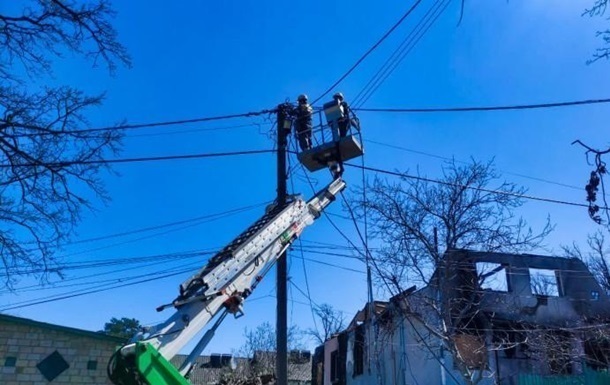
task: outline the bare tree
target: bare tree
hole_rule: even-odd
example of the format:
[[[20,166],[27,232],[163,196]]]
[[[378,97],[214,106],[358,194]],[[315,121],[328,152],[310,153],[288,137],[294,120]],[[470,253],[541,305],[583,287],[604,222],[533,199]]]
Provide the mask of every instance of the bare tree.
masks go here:
[[[437,182],[421,176],[412,177],[404,176],[398,183],[378,178],[367,184],[367,199],[358,201],[358,211],[360,215],[367,213],[372,235],[382,242],[380,250],[375,256],[377,277],[392,286],[396,294],[414,282],[428,283],[432,273],[442,261],[443,251],[450,249],[476,249],[484,251],[520,252],[538,247],[553,228],[548,219],[545,226],[539,231],[534,232],[523,219],[515,215],[515,210],[522,206],[524,201],[521,197],[525,190],[509,182],[499,182],[499,177],[491,162],[483,163],[472,160],[469,164],[459,166],[454,160],[444,164],[442,177]]]
[[[601,38],[603,42],[604,46],[597,49],[594,53],[592,58],[588,62],[589,64],[601,59],[606,59],[610,58],[610,29],[601,30],[596,33],[597,37]],[[609,0],[595,0],[590,8],[585,9],[582,15],[592,17],[604,17],[608,6]]]
[[[534,231],[514,212],[525,203],[522,196],[526,191],[512,183],[501,181],[491,162],[483,163],[473,160],[465,165],[458,165],[454,160],[444,164],[442,176],[438,181],[419,175],[412,177],[405,174],[398,183],[378,178],[365,186],[367,199],[359,201],[357,213],[368,216],[372,235],[382,244],[373,259],[377,279],[382,282],[400,305],[398,311],[401,322],[412,322],[422,349],[432,359],[440,360],[438,348],[439,341],[451,354],[464,382],[470,384],[477,384],[493,374],[486,361],[489,349],[504,349],[506,345],[493,346],[488,330],[490,321],[480,310],[483,287],[496,284],[492,282],[501,265],[478,271],[475,263],[453,259],[446,260],[447,251],[461,249],[474,249],[493,252],[523,252],[539,246],[552,229],[549,219],[540,231]],[[427,288],[412,295],[401,296],[412,283],[423,283]]]
[[[578,244],[567,245],[561,246],[567,257],[579,258],[585,262],[601,287],[610,296],[610,247],[606,242],[605,236],[602,231],[598,231],[593,234],[588,234],[587,241],[588,249],[584,253]]]
[[[59,273],[61,265],[55,253],[59,245],[70,237],[79,221],[82,207],[90,207],[90,197],[109,199],[99,178],[105,157],[119,150],[121,132],[116,130],[87,130],[86,109],[101,105],[103,95],[88,96],[73,87],[35,87],[34,79],[44,82],[51,74],[54,60],[62,58],[62,54],[73,52],[91,59],[94,66],[103,62],[111,73],[119,64],[130,65],[130,60],[124,47],[118,42],[116,32],[109,21],[115,14],[107,0],[93,0],[85,2],[66,0],[31,0],[24,2],[20,12],[0,11],[0,39],[3,48],[0,52],[0,223],[0,267],[5,271],[2,275],[5,285],[10,287],[19,275],[36,275],[44,278],[49,273]]]
[[[344,330],[346,321],[345,316],[343,313],[335,309],[329,304],[322,304],[314,308],[314,313],[320,324],[320,328],[311,328],[306,333],[313,337],[318,344],[322,344],[333,335]]]
[[[257,379],[264,377],[271,377],[275,374],[276,348],[276,332],[274,327],[269,322],[265,322],[253,329],[245,329],[244,333],[245,343],[237,352],[239,356],[249,358],[251,363],[247,368],[226,373],[223,378],[224,383],[237,385],[242,384],[257,383]],[[299,351],[304,348],[303,341],[303,333],[297,326],[291,325],[288,331],[288,346],[289,352]],[[309,373],[311,369],[308,359],[304,364],[300,358],[290,356],[288,362],[288,377],[301,375],[304,369]]]

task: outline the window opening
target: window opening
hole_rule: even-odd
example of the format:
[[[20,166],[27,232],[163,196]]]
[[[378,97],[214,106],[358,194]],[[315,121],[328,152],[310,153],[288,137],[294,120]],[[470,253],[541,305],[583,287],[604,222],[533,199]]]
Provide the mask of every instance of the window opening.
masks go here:
[[[559,297],[560,293],[559,286],[559,282],[556,271],[547,269],[529,268],[530,280],[530,285],[532,294],[539,295]]]
[[[480,287],[484,290],[489,290],[502,292],[506,292],[510,291],[507,272],[507,266],[502,264],[486,262],[477,262],[476,265],[477,273]]]

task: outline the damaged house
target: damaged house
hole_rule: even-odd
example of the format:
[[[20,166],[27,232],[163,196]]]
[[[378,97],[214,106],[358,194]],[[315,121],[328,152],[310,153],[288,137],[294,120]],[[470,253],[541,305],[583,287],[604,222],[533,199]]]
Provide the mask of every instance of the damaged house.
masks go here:
[[[410,288],[384,302],[369,303],[359,312],[346,330],[333,337],[316,349],[313,361],[312,385],[406,384],[423,385],[492,384],[497,385],[580,384],[610,384],[610,299],[580,259],[527,255],[520,255],[453,250],[445,253],[443,263],[434,273],[428,285],[422,289]]]

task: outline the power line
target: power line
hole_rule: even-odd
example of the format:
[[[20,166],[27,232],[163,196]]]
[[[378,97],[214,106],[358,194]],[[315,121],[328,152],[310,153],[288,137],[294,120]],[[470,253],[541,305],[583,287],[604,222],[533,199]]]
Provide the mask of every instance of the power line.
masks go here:
[[[428,108],[355,108],[354,111],[365,112],[376,112],[399,113],[433,113],[456,112],[470,112],[493,111],[518,110],[538,109],[564,107],[589,105],[610,103],[610,98],[604,99],[592,99],[550,103],[513,105],[493,106],[452,107]]]
[[[330,252],[316,251],[308,250],[305,248],[298,248],[295,250],[299,250],[303,252],[307,252],[309,254],[328,256],[330,256],[354,260],[363,261],[363,258],[358,256],[343,254]]]
[[[57,283],[39,284],[24,286],[13,289],[0,290],[0,293],[20,293],[32,291],[48,290],[52,290],[78,286],[89,286],[93,283],[114,282],[112,281],[120,282],[132,279],[132,277],[125,277],[115,278],[94,282],[89,281],[90,278],[99,278],[99,277],[111,274],[115,276],[119,273],[135,270],[135,269],[131,266],[120,269],[117,269],[85,275],[64,279]],[[139,271],[140,270],[159,265],[175,262],[175,259],[167,259],[138,266]],[[188,259],[198,257],[197,254],[183,258]],[[81,281],[83,280],[87,280],[86,282],[76,283],[71,283],[65,284],[68,282]],[[183,263],[185,260],[180,260],[181,264],[180,267],[185,267]],[[167,267],[161,272],[168,272]],[[159,272],[154,272],[146,274],[156,274]],[[202,262],[198,261],[195,263],[199,264]]]
[[[421,2],[421,0],[416,0],[415,2],[391,28],[362,56],[356,61],[354,65],[335,82],[321,95],[312,102],[313,105],[330,92],[348,76],[363,62],[365,58],[375,50],[396,28],[400,26],[405,19],[412,13]]]
[[[425,152],[391,144],[381,142],[369,139],[367,139],[367,143],[372,143],[377,145],[400,150],[407,152],[426,156],[442,160],[449,161],[453,161],[464,164],[470,164],[467,162]],[[577,190],[581,191],[583,188],[563,183],[526,175],[502,170],[497,170],[504,174],[511,175],[523,178],[559,186]]]
[[[245,212],[247,210],[238,210],[230,212],[220,213],[216,215],[212,218],[201,220],[178,227],[161,232],[156,233],[132,239],[127,240],[120,242],[102,246],[91,249],[82,250],[80,251],[68,254],[69,257],[106,249],[124,245],[137,242],[148,239],[157,237],[195,227],[218,220],[223,219],[241,212]]]
[[[539,201],[550,203],[560,204],[579,207],[590,207],[586,204],[583,204],[548,198],[537,197],[523,194],[500,190],[495,190],[472,186],[463,185],[455,183],[442,181],[433,179],[396,172],[365,166],[361,166],[359,165],[346,163],[345,165],[352,167],[359,168],[369,171],[417,180],[434,183],[480,191],[495,194],[511,196],[524,199]],[[606,207],[602,207],[599,209],[609,209]]]
[[[112,126],[65,131],[47,130],[35,133],[16,134],[14,137],[26,137],[35,136],[54,135],[77,134],[97,132],[135,129],[156,127],[188,124],[239,118],[258,116],[276,112],[276,109],[266,109],[260,111],[226,115],[177,120],[134,124],[125,124]],[[36,126],[22,125],[14,124],[15,126],[28,129],[39,130],[42,128]]]
[[[320,306],[314,302],[311,298],[309,292],[306,292],[304,291],[299,287],[291,280],[289,280],[290,284],[307,299],[310,305],[310,307],[313,313],[314,309],[313,306],[318,307]],[[315,323],[315,319],[314,317],[314,321]]]
[[[23,301],[2,307],[0,311],[6,311],[48,303],[82,296],[140,284],[156,280],[175,276],[193,271],[193,268],[181,266],[174,269],[183,268],[183,269],[171,272],[166,269],[154,273],[150,273],[129,277],[117,278],[113,280],[107,280],[100,282],[93,282],[93,284],[99,284],[84,290],[77,290],[56,295],[49,296],[36,299]],[[294,257],[301,258],[308,261],[348,271],[364,274],[364,272],[351,268],[313,259],[302,257]],[[133,282],[127,283],[123,282],[143,277],[149,278]],[[114,281],[122,284],[110,286],[113,283],[103,283],[101,282]],[[200,262],[194,262],[189,265],[198,264]],[[151,275],[159,275],[152,278]]]
[[[196,159],[233,156],[248,155],[270,153],[274,153],[274,150],[249,150],[245,151],[226,152],[210,153],[206,153],[179,155],[148,157],[128,158],[118,159],[82,160],[47,162],[22,163],[13,165],[7,164],[0,164],[0,168],[30,167],[43,166],[51,168],[54,167],[63,167],[75,165],[115,164],[120,163],[135,163],[157,161],[177,160]]]
[[[331,267],[337,268],[343,270],[357,273],[362,274],[367,274],[364,271],[351,268],[334,264],[323,261],[315,260],[317,259],[306,258],[302,258],[308,261]],[[294,258],[301,259],[302,257],[293,257],[295,256],[291,257]]]
[[[64,246],[68,246],[77,244],[88,243],[135,234],[155,230],[166,228],[189,223],[196,222],[208,219],[214,219],[220,216],[224,217],[224,216],[229,214],[238,213],[269,204],[270,201],[269,201],[241,207],[217,213],[204,215],[184,220],[166,223],[159,225],[151,226],[107,235],[84,239],[74,241],[67,244]]]
[[[306,266],[302,240],[299,236],[299,247],[301,255],[301,259],[304,276],[307,292],[307,296],[306,296],[309,301],[309,305],[312,318],[315,330],[319,331],[314,309],[313,305],[313,301],[311,298],[311,293],[309,283],[308,275]],[[290,158],[291,160],[290,154],[287,158],[289,167],[288,168],[288,175],[291,175]],[[290,178],[292,192],[294,195],[295,191],[294,182],[293,178]],[[294,285],[294,283],[290,280],[288,281]],[[291,142],[293,142],[291,137]],[[295,168],[299,165],[297,164]],[[291,298],[293,301],[295,299]],[[296,145],[296,143],[293,144]]]
[[[322,211],[328,221],[333,227],[348,243],[352,248],[356,251],[366,260],[366,251],[364,252],[354,244],[351,240],[334,222],[330,217],[326,211]],[[302,163],[299,163],[303,171],[307,181],[309,184],[313,192],[315,193],[315,189],[309,175],[305,169]],[[361,272],[365,274],[367,273]]]
[[[174,253],[163,254],[140,257],[131,257],[113,258],[101,260],[96,260],[87,262],[69,263],[65,263],[58,267],[48,267],[36,269],[24,270],[9,270],[6,272],[0,273],[0,277],[18,273],[24,275],[29,274],[52,273],[67,270],[97,269],[99,268],[119,265],[145,263],[151,261],[168,260],[181,259],[212,254],[215,252],[213,251],[192,251],[194,252]]]
[[[217,131],[232,130],[240,128],[252,127],[256,127],[260,128],[264,123],[249,123],[247,124],[243,124],[230,126],[212,127],[184,130],[159,132],[149,133],[135,134],[129,135],[129,138],[145,137],[164,136],[184,134],[192,133]]]
[[[433,6],[429,9],[419,22],[381,67],[362,90],[361,90],[353,101],[354,107],[360,107],[365,104],[368,100],[396,69],[405,58],[419,42],[449,5],[452,0],[448,0],[443,4],[443,0],[437,0]]]
[[[31,302],[5,306],[0,309],[0,311],[6,311],[48,303],[82,296],[111,290],[119,288],[131,286],[175,276],[194,271],[190,268],[188,269],[184,269],[180,271],[167,274],[157,277],[153,277],[134,282],[117,285],[110,287],[91,290],[78,292],[71,294],[61,295],[57,297],[31,301]]]

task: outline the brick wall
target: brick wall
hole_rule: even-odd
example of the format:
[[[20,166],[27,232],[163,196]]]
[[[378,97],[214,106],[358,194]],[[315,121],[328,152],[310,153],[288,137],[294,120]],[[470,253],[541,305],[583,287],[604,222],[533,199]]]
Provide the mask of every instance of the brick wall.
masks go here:
[[[92,332],[80,331],[75,328],[73,333],[70,329],[41,323],[38,326],[34,320],[27,323],[8,321],[0,318],[0,385],[42,385],[89,384],[104,385],[109,384],[106,373],[106,366],[110,357],[120,343],[118,339],[102,336],[97,336]],[[45,377],[37,365],[44,365],[44,360],[56,351],[60,354],[51,356],[57,360],[51,362],[47,361],[46,373],[52,375],[54,370],[60,370],[65,364],[61,361],[61,357],[70,366],[50,382]]]

